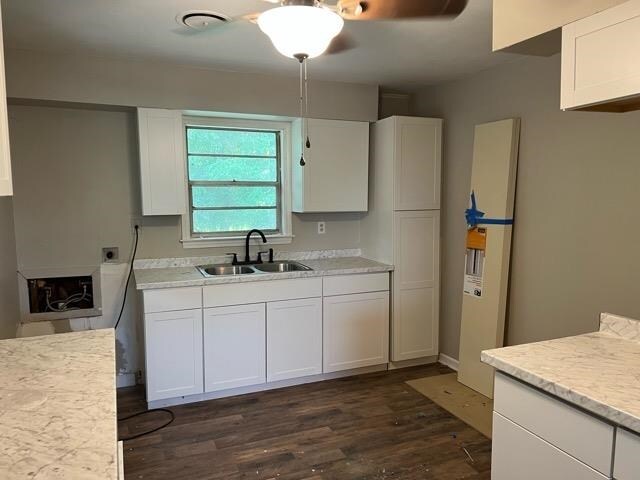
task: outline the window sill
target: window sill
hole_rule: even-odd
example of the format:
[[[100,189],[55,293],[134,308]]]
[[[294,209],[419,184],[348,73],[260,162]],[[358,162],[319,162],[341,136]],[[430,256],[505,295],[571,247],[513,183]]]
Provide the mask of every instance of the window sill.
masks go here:
[[[182,239],[181,242],[184,249],[209,248],[232,246],[245,246],[245,236],[235,236],[233,237],[205,238],[196,238]],[[267,241],[266,246],[271,245],[291,244],[294,237],[293,235],[286,235],[266,235]],[[258,244],[257,239],[260,237],[257,235],[252,237],[251,242],[253,246]],[[259,244],[262,245],[261,241]]]

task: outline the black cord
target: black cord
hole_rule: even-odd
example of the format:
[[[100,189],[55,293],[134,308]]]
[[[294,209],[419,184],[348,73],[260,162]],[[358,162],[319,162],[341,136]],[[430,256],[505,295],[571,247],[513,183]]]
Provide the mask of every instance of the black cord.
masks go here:
[[[136,256],[139,238],[139,226],[135,224],[134,229],[135,235],[135,239],[133,251],[130,266],[124,291],[123,299],[119,315],[115,324],[114,329],[117,329],[119,324],[122,317],[126,302],[127,296],[128,288],[131,278],[133,271],[134,265],[134,261]]]
[[[121,441],[127,441],[131,440],[153,433],[162,429],[170,425],[174,421],[175,417],[174,413],[171,410],[163,408],[158,408],[136,413],[119,419],[118,418],[118,422],[126,421],[132,418],[140,416],[145,414],[157,412],[165,412],[170,414],[170,420],[162,425],[151,430],[130,436],[118,439]]]

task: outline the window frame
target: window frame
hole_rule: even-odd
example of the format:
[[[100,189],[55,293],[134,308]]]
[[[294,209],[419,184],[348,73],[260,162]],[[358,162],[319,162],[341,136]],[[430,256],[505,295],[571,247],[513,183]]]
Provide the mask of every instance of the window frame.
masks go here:
[[[222,232],[218,234],[202,234],[193,232],[192,219],[192,203],[191,184],[188,171],[188,151],[186,137],[187,127],[204,128],[217,128],[231,130],[246,130],[278,132],[279,167],[279,188],[276,193],[280,198],[280,208],[276,210],[280,231],[265,231],[269,244],[284,244],[291,243],[293,237],[291,229],[291,139],[291,122],[285,121],[243,118],[183,116],[182,133],[184,140],[185,190],[187,210],[182,217],[182,243],[184,248],[202,248],[224,246],[237,246],[244,245],[245,234],[235,234],[231,232]],[[267,182],[256,182],[256,184],[267,186],[274,185]],[[235,183],[229,182],[230,186]]]

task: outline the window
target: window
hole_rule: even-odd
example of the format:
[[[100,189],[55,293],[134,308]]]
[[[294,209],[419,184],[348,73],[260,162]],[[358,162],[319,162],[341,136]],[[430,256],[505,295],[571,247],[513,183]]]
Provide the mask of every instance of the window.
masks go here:
[[[187,122],[185,126],[189,214],[183,225],[187,241],[232,239],[244,236],[249,230],[256,228],[271,236],[283,236],[288,234],[287,229],[288,221],[283,192],[283,156],[283,149],[285,130],[280,123],[270,122],[209,119],[205,122]]]

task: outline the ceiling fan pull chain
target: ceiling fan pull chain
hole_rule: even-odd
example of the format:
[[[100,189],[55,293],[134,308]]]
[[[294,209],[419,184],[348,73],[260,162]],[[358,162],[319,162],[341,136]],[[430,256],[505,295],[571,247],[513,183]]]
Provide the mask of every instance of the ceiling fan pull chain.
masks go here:
[[[307,118],[309,114],[309,99],[308,80],[307,65],[307,61],[305,58],[304,65],[304,79],[305,101],[305,118]],[[311,148],[311,143],[309,138],[308,129],[308,123],[305,119],[305,128],[306,144],[306,148]]]
[[[301,122],[301,149],[300,166],[304,167],[307,164],[304,158],[305,140],[304,142],[305,132],[305,126],[304,103],[304,58],[302,56],[298,59],[300,63],[300,93],[299,102]]]

